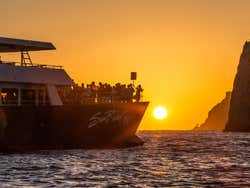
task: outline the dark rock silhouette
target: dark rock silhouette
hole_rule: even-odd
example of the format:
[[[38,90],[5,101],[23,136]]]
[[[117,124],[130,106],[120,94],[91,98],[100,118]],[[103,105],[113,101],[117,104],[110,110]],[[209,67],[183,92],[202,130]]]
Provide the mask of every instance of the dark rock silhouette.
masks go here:
[[[231,100],[230,108],[228,117],[228,121],[226,126],[225,131],[235,131],[250,132],[250,42],[246,42],[244,45],[242,54],[241,55],[236,76],[234,82]]]
[[[204,123],[200,125],[198,125],[192,130],[224,130],[227,122],[228,117],[228,113],[230,105],[231,96],[231,92],[226,92],[226,96],[225,97],[221,102],[217,104],[209,111],[208,116]]]

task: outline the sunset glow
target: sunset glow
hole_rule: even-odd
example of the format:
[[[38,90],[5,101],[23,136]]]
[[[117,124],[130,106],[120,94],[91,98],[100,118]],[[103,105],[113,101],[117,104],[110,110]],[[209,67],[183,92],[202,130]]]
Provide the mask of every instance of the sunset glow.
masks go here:
[[[202,0],[187,1],[173,0],[144,0],[125,1],[107,0],[84,1],[80,0],[69,1],[65,0],[45,1],[35,1],[27,0],[14,2],[4,1],[1,5],[0,17],[5,18],[1,20],[1,36],[48,41],[53,41],[58,50],[50,52],[31,52],[33,63],[63,65],[68,74],[79,84],[84,83],[85,85],[94,81],[114,84],[118,82],[130,84],[130,71],[138,72],[138,76],[135,84],[141,84],[143,89],[143,100],[151,102],[139,128],[144,130],[155,129],[192,129],[196,124],[204,121],[210,108],[224,97],[226,91],[232,90],[233,82],[237,68],[239,57],[244,43],[250,36],[250,14],[249,9],[250,1],[246,0],[239,1],[225,0],[218,1]],[[158,103],[171,109],[171,114],[166,125],[152,126],[156,121],[151,112]],[[2,54],[2,60],[13,60],[13,54]],[[33,11],[22,11],[29,7]]]
[[[0,187],[173,187],[250,187],[250,0],[0,0],[0,134]]]

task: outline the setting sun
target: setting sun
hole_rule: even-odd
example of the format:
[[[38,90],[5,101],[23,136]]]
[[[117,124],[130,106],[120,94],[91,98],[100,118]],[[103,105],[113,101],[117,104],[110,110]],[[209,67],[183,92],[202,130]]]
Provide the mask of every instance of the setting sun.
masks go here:
[[[166,108],[164,107],[156,107],[153,112],[154,117],[157,119],[162,120],[166,118],[168,114],[168,112]]]

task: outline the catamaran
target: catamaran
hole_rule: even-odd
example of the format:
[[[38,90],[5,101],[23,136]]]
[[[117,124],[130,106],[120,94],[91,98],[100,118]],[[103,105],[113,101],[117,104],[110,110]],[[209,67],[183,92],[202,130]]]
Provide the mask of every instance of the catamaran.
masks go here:
[[[56,50],[55,46],[49,42],[34,41],[0,37],[0,53],[20,53],[21,57],[20,62],[6,61],[0,60],[0,151],[11,150],[63,149],[117,147],[131,146],[143,143],[135,134],[149,102],[122,102],[109,100],[100,102],[96,101],[85,103],[78,101],[78,103],[67,103],[62,96],[67,91],[71,90],[75,85],[74,81],[61,66],[41,64],[34,64],[32,60],[29,52],[35,51]]]

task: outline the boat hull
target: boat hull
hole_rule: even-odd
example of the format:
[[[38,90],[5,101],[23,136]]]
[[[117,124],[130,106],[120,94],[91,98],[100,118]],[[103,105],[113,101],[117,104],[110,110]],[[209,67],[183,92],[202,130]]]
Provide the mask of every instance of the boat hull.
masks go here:
[[[125,147],[131,145],[130,139],[134,139],[136,131],[147,107],[148,102],[142,102],[138,103],[128,103],[106,104],[67,105],[63,106],[58,106],[30,107],[26,106],[14,107],[0,107],[0,129],[1,149],[3,150],[11,148],[20,149],[65,149],[88,148],[98,148]],[[136,143],[142,143],[137,139]]]

